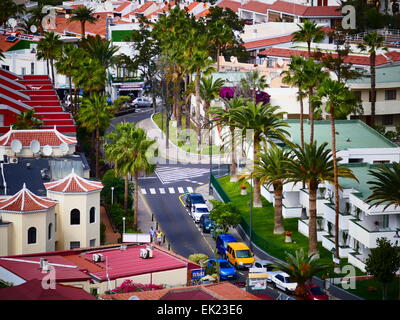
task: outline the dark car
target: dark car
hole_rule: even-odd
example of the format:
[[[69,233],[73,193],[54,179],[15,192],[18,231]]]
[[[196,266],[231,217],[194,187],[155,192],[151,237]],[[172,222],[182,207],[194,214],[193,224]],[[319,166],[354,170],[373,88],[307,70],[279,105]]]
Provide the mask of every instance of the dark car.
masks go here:
[[[329,300],[329,296],[325,293],[323,291],[320,287],[314,284],[305,284],[307,291],[308,294],[306,299],[309,300]]]
[[[225,257],[226,250],[228,243],[233,242],[237,242],[237,240],[233,235],[229,234],[220,234],[216,239],[216,246],[218,254],[219,254],[223,257]]]
[[[194,193],[190,193],[186,195],[185,201],[186,207],[191,208],[192,208],[194,204],[204,204],[206,203],[202,195],[200,194]]]
[[[208,214],[203,214],[200,218],[200,220],[199,225],[203,232],[204,233],[210,233],[213,228],[214,230],[215,225],[214,221],[210,219],[210,215]]]

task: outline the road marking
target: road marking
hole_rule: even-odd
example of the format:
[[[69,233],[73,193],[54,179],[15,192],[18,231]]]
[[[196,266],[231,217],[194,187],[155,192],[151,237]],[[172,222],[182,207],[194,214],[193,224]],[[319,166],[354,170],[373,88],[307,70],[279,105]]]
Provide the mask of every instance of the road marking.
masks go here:
[[[185,203],[183,202],[182,197],[185,195],[183,194],[178,197],[183,206],[186,207]]]
[[[163,188],[159,188],[159,190],[161,194],[165,194],[165,189]]]
[[[156,190],[154,188],[150,188],[149,190],[151,194],[156,194]]]
[[[194,192],[192,187],[187,187],[187,189],[189,193],[193,193]]]
[[[142,188],[142,190],[141,188],[142,194],[147,194],[147,193],[146,189]]]
[[[175,192],[174,188],[172,187],[170,187],[169,189],[168,187],[169,193],[174,194]]]
[[[178,192],[181,193],[185,193],[183,188],[182,187],[178,187]]]

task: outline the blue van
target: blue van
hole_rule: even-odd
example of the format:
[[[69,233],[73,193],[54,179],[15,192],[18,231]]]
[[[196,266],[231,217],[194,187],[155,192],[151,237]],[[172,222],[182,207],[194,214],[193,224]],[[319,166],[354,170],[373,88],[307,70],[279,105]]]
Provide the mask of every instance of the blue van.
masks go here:
[[[226,254],[225,254],[228,243],[233,242],[238,242],[236,238],[233,235],[229,234],[221,234],[217,236],[216,241],[216,246],[218,254],[219,254],[223,257],[226,257]]]

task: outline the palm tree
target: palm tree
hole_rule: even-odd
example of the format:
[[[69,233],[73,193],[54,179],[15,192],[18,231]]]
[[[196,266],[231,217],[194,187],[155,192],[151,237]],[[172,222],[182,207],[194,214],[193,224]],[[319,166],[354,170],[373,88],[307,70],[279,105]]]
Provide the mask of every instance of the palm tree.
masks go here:
[[[241,89],[246,97],[251,97],[256,104],[256,98],[257,92],[261,91],[266,88],[268,87],[268,85],[266,81],[266,77],[265,75],[261,75],[259,71],[258,70],[255,70],[248,72],[245,77],[246,78],[241,79],[240,82]]]
[[[79,21],[81,25],[81,35],[83,39],[85,36],[85,24],[88,22],[94,24],[97,20],[98,19],[92,16],[93,12],[93,9],[90,9],[86,7],[79,7],[77,8],[72,10],[72,15],[68,20],[69,23],[75,21]]]
[[[369,170],[369,174],[376,179],[366,182],[371,185],[370,189],[372,192],[370,196],[366,200],[366,202],[370,203],[370,207],[381,205],[385,205],[384,210],[386,210],[389,206],[393,205],[396,207],[400,206],[400,190],[394,186],[398,186],[400,182],[400,163],[395,162],[390,164],[377,167]]]
[[[234,120],[232,117],[232,111],[237,108],[242,107],[245,103],[243,97],[236,97],[229,100],[224,100],[224,107],[211,107],[208,112],[211,117],[211,122],[213,126],[229,126],[230,137],[223,136],[224,146],[230,148],[231,157],[230,176],[230,182],[237,182],[237,166],[235,134],[235,125]]]
[[[200,89],[200,95],[204,103],[204,110],[206,118],[205,122],[208,127],[209,120],[208,111],[211,105],[211,102],[215,99],[219,97],[219,93],[224,84],[224,80],[220,78],[218,78],[214,80],[212,76],[208,77],[203,77],[201,78]]]
[[[259,178],[260,184],[265,185],[268,187],[272,186],[274,190],[275,207],[274,234],[283,234],[284,232],[282,209],[282,204],[283,186],[287,181],[287,164],[291,157],[291,151],[276,146],[272,146],[267,152],[262,152],[260,155],[260,162],[256,164],[252,175],[246,175],[245,178],[248,179],[252,176]]]
[[[77,88],[81,87],[82,88],[90,93],[93,91],[100,91],[104,89],[105,85],[106,77],[106,73],[105,68],[101,65],[99,61],[90,57],[80,59],[77,69],[74,70],[73,75],[74,80]]]
[[[106,39],[101,38],[98,34],[95,36],[89,36],[81,41],[80,47],[85,50],[90,57],[98,60],[103,67],[107,69],[112,66],[115,62],[115,58],[114,56],[119,48],[111,44],[111,42]]]
[[[289,275],[292,281],[298,283],[294,293],[299,299],[306,299],[307,295],[307,290],[305,285],[312,280],[313,277],[322,272],[325,272],[332,268],[327,264],[323,264],[317,260],[319,260],[318,255],[314,254],[308,255],[307,256],[303,249],[297,250],[294,255],[290,253],[286,252],[286,263],[277,262],[270,266],[277,268],[281,270]]]
[[[330,113],[332,146],[332,153],[334,168],[334,176],[335,200],[335,231],[336,229],[335,238],[335,255],[339,260],[339,193],[338,170],[336,155],[337,151],[336,146],[336,136],[335,121],[337,112],[336,111],[340,106],[342,109],[347,105],[350,114],[351,110],[351,103],[357,104],[357,101],[355,97],[345,86],[342,82],[336,81],[329,78],[323,81],[318,89],[318,97],[326,99],[326,110]]]
[[[137,226],[139,190],[139,175],[143,173],[146,174],[150,174],[155,171],[156,165],[150,162],[148,153],[156,141],[154,140],[147,139],[145,131],[140,128],[136,128],[134,124],[130,123],[119,123],[114,131],[107,135],[107,137],[110,141],[105,148],[107,159],[114,163],[117,171],[121,174],[125,175],[126,187],[128,175],[132,175],[134,179],[134,230]],[[127,194],[125,194],[124,207],[127,213]]]
[[[282,120],[283,116],[286,112],[279,112],[280,107],[261,103],[248,102],[241,107],[232,110],[232,119],[235,127],[242,129],[242,136],[245,136],[247,130],[253,130],[253,160],[255,164],[259,162],[259,156],[262,145],[267,148],[267,142],[274,145],[274,140],[283,141],[287,141],[286,137],[291,135],[283,128],[289,127],[288,123]],[[259,178],[254,177],[254,207],[262,207],[261,200],[261,192]]]
[[[36,117],[35,111],[36,110],[33,109],[22,112],[16,118],[16,120],[12,125],[14,129],[22,130],[23,129],[38,129],[43,125],[43,121]]]
[[[387,49],[384,45],[385,40],[384,36],[380,35],[376,32],[372,32],[366,34],[363,39],[363,43],[359,44],[358,47],[361,51],[366,51],[370,56],[370,62],[371,84],[371,91],[370,95],[371,105],[371,125],[374,126],[375,124],[375,120],[376,88],[376,52],[379,50],[383,50],[387,51]]]
[[[309,254],[318,253],[317,240],[317,226],[316,222],[317,214],[317,193],[318,185],[325,181],[333,183],[334,179],[334,162],[332,158],[332,153],[331,149],[327,148],[328,143],[326,142],[318,146],[316,142],[311,144],[305,144],[304,148],[302,148],[298,145],[293,149],[294,157],[291,161],[288,162],[288,182],[305,182],[308,188],[309,202],[309,221],[308,225],[309,229]],[[356,179],[350,169],[339,165],[337,169],[339,177],[343,177]],[[339,157],[337,161],[342,160]]]
[[[47,64],[47,70],[49,75],[49,64],[50,62],[51,72],[52,84],[54,85],[55,81],[54,68],[54,62],[57,58],[60,49],[62,45],[62,42],[59,35],[52,32],[47,32],[44,34],[44,38],[40,39],[40,40],[37,46],[37,51],[36,55],[38,59],[46,60]]]
[[[303,112],[304,112],[303,99],[305,97],[305,93],[304,86],[306,82],[305,65],[305,59],[300,56],[293,56],[291,59],[291,63],[289,64],[289,68],[281,73],[282,78],[282,82],[298,88],[298,92],[297,97],[300,103],[300,135],[301,139],[300,139],[302,149],[304,146],[304,128],[303,117],[304,119]]]
[[[307,43],[308,53],[308,58],[312,57],[311,56],[311,43],[314,42],[320,42],[325,38],[325,34],[322,30],[323,26],[317,26],[317,24],[313,21],[306,20],[303,24],[302,27],[299,23],[297,26],[301,29],[293,33],[293,37],[292,42],[305,42]]]
[[[89,97],[83,99],[81,108],[79,109],[78,118],[78,122],[85,128],[90,132],[95,132],[95,170],[96,178],[100,178],[99,158],[100,150],[100,133],[109,127],[111,119],[113,115],[112,111],[113,107],[107,103],[107,97],[94,93]]]

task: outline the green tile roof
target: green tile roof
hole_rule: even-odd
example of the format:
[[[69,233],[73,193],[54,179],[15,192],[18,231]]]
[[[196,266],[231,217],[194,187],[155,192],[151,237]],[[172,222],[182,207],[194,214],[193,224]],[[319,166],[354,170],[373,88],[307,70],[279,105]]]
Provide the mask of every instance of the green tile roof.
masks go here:
[[[340,133],[336,135],[336,142],[337,150],[343,150],[353,148],[397,148],[398,146],[360,120],[336,120],[335,122],[336,132]],[[319,143],[328,142],[329,147],[331,148],[331,125],[329,120],[321,120],[319,121],[315,121],[314,126],[314,139]],[[286,129],[291,135],[292,142],[300,144],[300,120],[287,120],[287,121],[291,127]],[[304,120],[304,138],[306,143],[309,142],[310,132],[310,124],[309,120]]]
[[[376,83],[383,83],[400,82],[400,65],[396,65],[394,66],[385,66],[376,68]],[[349,84],[365,83],[370,84],[371,80],[371,76],[363,76],[363,77],[356,79],[352,80],[348,80]]]

